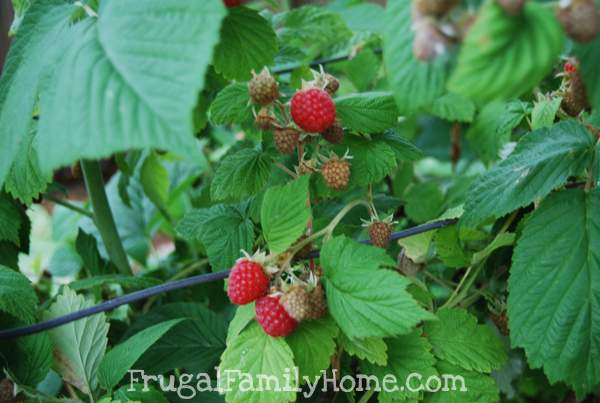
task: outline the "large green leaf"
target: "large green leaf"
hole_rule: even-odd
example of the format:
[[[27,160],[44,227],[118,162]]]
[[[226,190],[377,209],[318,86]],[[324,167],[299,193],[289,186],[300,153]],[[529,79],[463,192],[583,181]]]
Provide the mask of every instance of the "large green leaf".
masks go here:
[[[323,268],[328,307],[332,316],[346,335],[354,338],[377,337],[385,337],[409,333],[414,326],[422,320],[433,319],[434,315],[420,307],[406,290],[410,281],[393,271],[380,268],[384,266],[393,266],[394,262],[382,249],[356,243],[345,237],[337,237],[325,243],[321,252],[321,263]]]
[[[44,150],[41,162],[42,169],[46,170],[70,163],[78,159],[104,157],[116,152],[135,148],[154,147],[192,156],[194,151],[192,112],[204,83],[204,73],[211,59],[212,49],[218,39],[220,24],[226,10],[220,1],[191,2],[186,0],[149,0],[142,3],[135,0],[122,0],[103,4],[98,20],[87,19],[73,26],[75,41],[69,48],[52,78],[53,88],[42,99],[42,116],[38,133],[40,150]]]
[[[522,13],[517,16],[510,16],[495,0],[487,0],[481,8],[476,21],[470,29],[462,45],[456,68],[448,83],[449,90],[477,101],[484,102],[495,99],[506,99],[518,96],[530,90],[550,72],[562,49],[564,38],[563,32],[550,7],[534,2],[527,2]]]
[[[114,388],[128,371],[132,367],[142,354],[175,325],[181,322],[181,319],[176,319],[157,324],[147,328],[131,337],[127,340],[114,348],[105,355],[98,368],[98,377],[100,385],[107,390]]]
[[[299,369],[300,382],[304,382],[307,378],[311,382],[321,375],[321,371],[327,369],[331,362],[331,358],[336,350],[336,346],[335,339],[339,330],[335,323],[331,318],[327,317],[316,321],[308,321],[301,324],[286,340],[293,352],[295,364]]]
[[[400,115],[413,114],[423,107],[427,106],[443,93],[447,71],[448,62],[445,56],[441,56],[430,62],[417,61],[414,57],[412,47],[415,35],[412,26],[412,9],[413,3],[409,1],[392,1],[387,5],[386,12],[384,36],[384,59],[389,85],[395,98]]]
[[[371,337],[359,339],[357,338],[350,338],[343,333],[340,333],[338,340],[341,346],[349,355],[357,357],[362,360],[366,360],[373,364],[382,365],[382,366],[386,364],[388,359],[387,346],[384,339],[376,337]]]
[[[266,153],[259,150],[249,148],[245,148],[224,158],[218,167],[211,185],[211,197],[215,200],[224,200],[226,199],[239,200],[247,196],[253,195],[262,190],[267,183],[271,170],[271,157]]]
[[[284,338],[268,336],[257,323],[253,323],[228,345],[221,358],[219,382],[223,383],[218,386],[226,391],[226,400],[230,403],[283,403],[295,400],[296,396],[294,390],[298,385],[293,373],[294,364],[292,351],[286,342]],[[276,380],[282,390],[278,391],[272,390],[274,381],[265,382],[264,377]],[[251,384],[257,389],[261,384],[265,390],[261,391],[253,390]]]
[[[14,197],[20,200],[27,205],[31,204],[33,199],[39,197],[40,193],[44,191],[52,179],[51,175],[44,175],[41,171],[39,165],[39,159],[37,149],[36,135],[37,131],[37,124],[33,123],[27,135],[21,141],[14,160],[5,181],[6,190]]]
[[[248,88],[246,83],[235,82],[229,85],[219,92],[210,107],[210,117],[212,122],[217,125],[238,123],[242,123],[250,119],[252,115]]]
[[[431,351],[432,347],[429,343],[426,338],[422,337],[420,329],[417,329],[408,334],[389,339],[386,342],[388,349],[388,360],[387,364],[383,366],[375,365],[365,362],[361,363],[361,368],[364,373],[375,375],[381,384],[386,375],[391,374],[400,382],[411,380],[410,375],[417,372],[424,379],[437,375],[437,370],[433,367],[436,361]],[[419,397],[419,392],[407,390],[389,391],[383,390],[380,394],[380,399],[387,397],[381,395],[388,395],[392,398],[402,400],[411,399],[415,399]],[[409,385],[414,389],[418,387],[413,380]],[[398,389],[402,386],[398,384]]]
[[[473,123],[466,132],[466,137],[469,143],[479,158],[485,162],[496,161],[499,157],[500,149],[510,140],[512,129],[518,125],[524,115],[519,108],[515,108],[518,104],[513,105],[498,101],[494,101],[486,104],[479,112]]]
[[[431,104],[430,111],[433,115],[449,121],[468,122],[472,122],[475,112],[475,105],[469,99],[459,95],[451,93],[448,93],[438,98]]]
[[[597,214],[600,208],[600,194],[597,190],[587,194],[581,190],[569,190],[553,194],[543,201],[528,219],[514,252],[509,282],[508,313],[512,343],[525,349],[530,365],[535,368],[542,366],[550,382],[564,381],[573,387],[581,398],[586,394],[597,390],[600,385],[600,286],[600,218]]]
[[[499,391],[494,378],[488,374],[484,374],[473,371],[469,371],[442,360],[436,363],[436,368],[439,373],[447,378],[442,377],[442,388],[446,384],[448,390],[441,389],[436,392],[427,394],[424,401],[428,403],[495,403],[500,401]],[[432,387],[437,387],[436,383],[432,383]],[[422,382],[426,382],[425,377]]]
[[[537,198],[544,196],[557,187],[562,185],[569,176],[579,174],[590,162],[593,155],[594,140],[584,127],[573,121],[563,121],[549,128],[543,128],[525,135],[520,141],[512,154],[481,177],[469,191],[462,220],[465,225],[473,225],[489,217],[500,217],[520,207],[527,205]]]
[[[398,121],[398,110],[396,106],[392,95],[384,92],[372,92],[342,96],[335,99],[337,117],[341,120],[343,126],[360,133],[379,133],[396,125]]]
[[[161,374],[177,368],[184,368],[190,373],[196,373],[205,372],[213,369],[224,349],[227,330],[227,325],[225,315],[217,314],[200,304],[179,302],[163,305],[138,318],[128,330],[127,337],[131,337],[149,327],[170,320],[183,318],[187,319],[171,329],[148,349],[136,363],[136,369],[143,369],[148,373]]]
[[[37,296],[29,280],[22,274],[4,266],[0,266],[0,310],[11,315],[15,318],[23,321],[27,323],[32,323],[35,319],[35,312],[38,300]]]
[[[307,204],[309,195],[308,189],[309,179],[309,175],[304,175],[299,178],[283,186],[269,188],[265,194],[261,209],[261,220],[264,236],[272,253],[279,253],[284,251],[305,232],[306,226],[311,215],[311,211]]]
[[[248,203],[237,205],[216,205],[207,209],[196,209],[187,213],[177,227],[177,231],[189,240],[200,240],[204,245],[213,270],[228,270],[240,256],[242,250],[251,252],[255,240],[254,225],[251,219]]]
[[[31,126],[32,116],[45,75],[52,71],[67,45],[69,16],[74,7],[65,0],[39,0],[34,2],[26,14],[16,36],[13,40],[3,69],[0,81],[0,149],[2,153],[0,160],[0,184],[2,183],[17,153],[20,142],[24,141]]]
[[[50,331],[50,337],[54,346],[54,352],[56,368],[66,382],[76,387],[84,393],[88,394],[95,390],[97,385],[97,373],[100,362],[105,352],[108,340],[107,335],[109,326],[103,312],[56,328]],[[44,319],[48,320],[93,306],[93,301],[86,300],[67,287],[65,287],[62,294],[57,297],[56,301],[44,315]]]
[[[274,57],[277,52],[277,41],[275,33],[271,27],[271,24],[256,11],[245,7],[235,7],[229,9],[229,13],[223,21],[220,42],[215,48],[214,63],[215,69],[229,79],[244,80],[251,78],[251,70],[258,70],[273,63]]]
[[[432,345],[434,354],[440,358],[465,369],[488,373],[494,369],[498,369],[503,365],[507,358],[501,341],[489,326],[477,324],[477,319],[465,310],[459,309],[444,309],[437,312],[438,321],[426,323],[424,327],[425,334]]]

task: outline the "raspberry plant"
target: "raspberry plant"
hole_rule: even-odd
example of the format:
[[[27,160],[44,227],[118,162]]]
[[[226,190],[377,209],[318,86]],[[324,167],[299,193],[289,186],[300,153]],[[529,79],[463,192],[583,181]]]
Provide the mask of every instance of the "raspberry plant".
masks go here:
[[[155,384],[129,386],[129,369],[184,379],[185,374],[203,373],[215,390],[196,391],[195,401],[278,403],[296,401],[393,402],[592,401],[600,388],[600,114],[598,1],[570,0],[555,3],[530,0],[388,0],[386,7],[364,1],[333,1],[330,5],[290,8],[285,1],[157,0],[13,0],[12,42],[0,81],[0,401],[184,401],[182,395]],[[337,389],[330,383],[308,398],[302,395],[323,372],[337,380],[367,375],[381,381],[390,374],[402,383],[412,372],[427,377],[449,374],[462,376],[468,391]],[[254,380],[267,375],[284,384],[295,366],[298,371],[289,391],[248,390],[246,377],[219,378],[219,372],[238,370]],[[144,302],[108,308],[74,321],[68,316],[141,289]],[[30,326],[25,337],[7,339],[7,329],[65,319],[45,332]],[[230,279],[185,289],[170,287],[215,272]],[[401,238],[397,231],[438,222],[432,230]],[[72,170],[76,185],[65,183],[64,174]],[[83,200],[76,199],[77,187],[86,191]]]

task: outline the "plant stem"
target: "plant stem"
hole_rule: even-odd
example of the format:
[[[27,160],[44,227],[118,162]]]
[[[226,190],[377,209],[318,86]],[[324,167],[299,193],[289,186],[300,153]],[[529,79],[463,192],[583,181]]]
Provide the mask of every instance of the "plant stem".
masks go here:
[[[50,194],[43,194],[43,198],[55,204],[59,205],[83,215],[93,218],[93,213],[85,209],[75,205],[65,200],[60,199]]]
[[[124,274],[131,274],[131,269],[113,217],[105,190],[100,166],[97,161],[82,160],[81,164],[87,190],[88,194],[93,210],[94,221],[103,241],[111,261],[115,264],[120,272]]]
[[[367,403],[375,392],[375,389],[370,389],[363,395],[359,401],[359,403]]]
[[[305,246],[315,240],[319,238],[324,236],[327,238],[329,238],[335,228],[344,217],[350,211],[355,207],[359,205],[364,205],[370,212],[370,206],[368,202],[364,200],[355,200],[344,207],[333,219],[327,226],[314,234],[295,245],[291,251],[290,255],[294,255]]]

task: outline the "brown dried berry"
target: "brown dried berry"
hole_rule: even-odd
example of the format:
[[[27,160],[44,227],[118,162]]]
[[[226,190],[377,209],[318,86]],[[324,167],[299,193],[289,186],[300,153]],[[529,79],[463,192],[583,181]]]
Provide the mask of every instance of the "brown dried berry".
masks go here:
[[[300,133],[297,129],[291,128],[276,128],[274,131],[274,141],[277,148],[281,153],[286,154],[290,154],[294,151],[298,144]]]
[[[310,294],[310,310],[308,314],[306,319],[311,320],[319,319],[326,315],[327,311],[326,299],[324,290],[321,284],[318,284],[313,290]]]
[[[368,229],[369,235],[372,245],[385,249],[389,246],[391,233],[392,233],[392,224],[380,221],[376,221],[371,224]]]
[[[508,317],[507,319],[506,311],[504,311],[497,315],[492,315],[491,317],[493,321],[502,335],[507,336],[509,336]]]
[[[561,1],[561,5],[556,11],[556,16],[568,36],[574,40],[580,42],[588,42],[594,39],[598,33],[599,25],[599,11],[595,0],[572,0],[565,4]]]
[[[12,381],[6,378],[1,381],[0,382],[0,403],[6,403],[18,401],[15,399],[14,392],[14,385]]]
[[[335,77],[330,74],[325,74],[324,81],[325,79],[326,84],[324,89],[327,92],[331,95],[334,95],[338,90],[340,86],[339,82]]]
[[[332,189],[337,190],[341,190],[347,187],[350,177],[350,162],[344,159],[332,158],[324,163],[321,169],[321,173],[326,184]]]
[[[279,97],[278,83],[271,75],[265,67],[258,75],[254,74],[253,78],[249,81],[248,86],[249,94],[253,103],[263,106],[269,105]]]
[[[323,138],[327,141],[333,144],[339,144],[343,141],[344,135],[344,131],[338,119],[331,126],[322,133]]]
[[[294,286],[280,298],[280,302],[288,314],[297,321],[301,321],[307,319],[311,311],[310,294],[303,286]]]
[[[415,7],[418,12],[423,15],[427,15],[437,17],[443,16],[449,12],[458,2],[458,0],[415,0]]]
[[[515,16],[521,13],[522,10],[524,6],[526,0],[497,0],[500,6],[510,15]]]
[[[272,116],[267,108],[261,108],[257,115],[256,114],[255,123],[257,127],[258,128],[262,130],[268,130],[272,128],[275,121],[275,118]]]
[[[590,106],[585,87],[581,76],[579,72],[577,71],[569,74],[569,82],[565,91],[561,102],[561,106],[564,111],[571,116],[576,117],[584,110],[589,110]]]

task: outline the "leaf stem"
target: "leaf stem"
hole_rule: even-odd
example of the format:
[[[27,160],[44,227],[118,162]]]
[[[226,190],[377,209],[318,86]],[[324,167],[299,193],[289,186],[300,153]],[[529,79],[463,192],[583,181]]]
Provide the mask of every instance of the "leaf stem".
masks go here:
[[[93,209],[93,218],[111,260],[123,274],[131,274],[132,272],[112,214],[105,190],[100,166],[98,161],[82,160],[81,164],[89,199]]]
[[[375,393],[375,389],[370,389],[363,395],[359,401],[359,403],[367,403],[373,395]]]
[[[292,249],[290,254],[293,256],[294,255],[305,246],[315,240],[321,237],[329,238],[335,228],[344,217],[355,207],[359,205],[363,205],[365,207],[370,211],[370,206],[368,202],[364,200],[359,199],[349,203],[338,213],[328,225],[319,231],[295,245]]]
[[[66,208],[88,217],[93,218],[93,213],[88,210],[71,203],[65,200],[63,200],[50,194],[43,194],[43,198],[55,204],[60,205]]]

